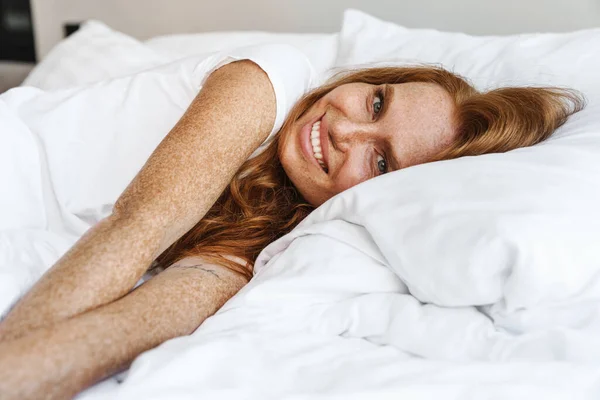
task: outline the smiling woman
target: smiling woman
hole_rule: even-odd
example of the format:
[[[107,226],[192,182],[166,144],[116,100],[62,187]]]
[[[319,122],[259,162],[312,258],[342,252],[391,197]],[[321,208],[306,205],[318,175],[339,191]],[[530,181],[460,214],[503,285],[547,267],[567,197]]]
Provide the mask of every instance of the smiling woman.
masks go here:
[[[311,204],[319,205],[329,198],[363,181],[394,170],[430,161],[434,155],[449,146],[456,134],[454,117],[455,105],[449,93],[439,85],[429,82],[410,82],[402,84],[388,84],[376,85],[356,82],[338,86],[316,102],[288,133],[297,137],[297,141],[285,141],[286,145],[281,148],[281,161],[283,167],[295,186]],[[300,153],[308,161],[319,164],[326,173],[326,178],[321,174],[304,173]],[[317,181],[321,175],[327,181]],[[303,152],[297,151],[298,143]]]
[[[306,90],[308,62],[292,48],[269,46],[188,65],[189,59],[176,66],[177,74],[189,68],[182,87],[160,80],[157,88],[194,94],[195,85],[185,86],[190,82],[205,82],[187,109],[114,204],[112,213],[92,227],[31,289],[0,324],[0,398],[64,398],[129,365],[137,355],[173,337],[189,334],[233,295],[252,277],[253,262],[267,245],[295,228],[311,211],[342,191],[385,173],[437,160],[509,150],[542,142],[584,104],[574,92],[553,88],[506,88],[480,93],[459,76],[437,67],[392,67],[347,71],[295,101],[295,95]],[[102,121],[103,107],[118,107],[150,97],[152,102],[164,101],[162,111],[173,105],[170,97],[160,90],[136,97],[123,89],[130,80],[138,87],[153,87],[147,79],[171,71],[169,66],[101,85],[55,93],[64,108],[79,97],[94,102],[85,92],[90,89],[101,101],[93,111],[94,121]],[[148,112],[148,117],[125,127],[142,124],[140,143],[163,117]],[[104,90],[112,86],[118,90],[120,100],[107,102]],[[150,265],[157,275],[133,290]],[[274,138],[257,157],[247,159],[268,136]],[[67,115],[82,124],[82,132],[91,124],[79,113]],[[208,76],[198,76],[198,71],[205,71]]]
[[[489,153],[504,152],[538,143],[546,139],[574,113],[582,109],[585,103],[577,92],[560,88],[508,87],[480,93],[464,79],[442,68],[428,67],[384,67],[342,72],[328,83],[310,92],[296,103],[274,140],[262,154],[246,162],[212,208],[198,224],[158,258],[158,265],[167,266],[185,257],[199,255],[218,263],[226,263],[221,254],[234,255],[245,261],[245,267],[239,271],[250,277],[253,263],[261,250],[274,240],[289,232],[316,207],[345,190],[364,181],[388,172],[428,162]],[[240,264],[232,265],[229,261],[230,267],[240,269]]]
[[[414,68],[375,68],[351,73],[312,93],[304,99],[308,107],[296,121],[290,121],[280,133],[279,156],[282,167],[293,184],[308,203],[316,207],[339,193],[366,180],[391,171],[441,159],[503,151],[535,144],[546,138],[565,121],[569,114],[581,108],[582,104],[576,94],[565,90],[546,88],[505,88],[481,94],[460,77],[442,69],[420,67]]]

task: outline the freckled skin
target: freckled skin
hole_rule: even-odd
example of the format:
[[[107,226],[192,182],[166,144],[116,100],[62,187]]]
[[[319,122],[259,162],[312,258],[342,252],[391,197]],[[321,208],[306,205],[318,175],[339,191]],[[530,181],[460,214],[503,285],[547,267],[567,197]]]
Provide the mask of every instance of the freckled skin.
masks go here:
[[[31,289],[0,324],[0,399],[67,399],[101,379],[127,367],[137,355],[173,337],[189,334],[247,283],[244,277],[222,266],[205,263],[201,258],[187,258],[170,267],[135,290],[130,291],[155,258],[206,214],[241,165],[272,130],[276,109],[274,93],[266,74],[252,62],[240,61],[223,67],[213,73],[181,119],[154,152],[143,168],[115,204],[113,214],[89,230]],[[330,176],[304,159],[294,139],[279,151],[285,170],[302,194],[315,205],[352,186],[374,176],[371,166],[365,164],[373,145],[388,138],[401,156],[404,167],[424,162],[452,138],[450,99],[438,86],[424,84],[397,84],[394,109],[384,118],[374,122],[364,106],[371,85],[351,84],[338,87],[314,105],[285,135],[295,136],[307,120],[323,113],[337,148],[329,150]]]
[[[117,201],[112,214],[92,228],[36,283],[0,324],[0,399],[58,399],[69,398],[91,384],[127,366],[138,354],[174,337],[189,334],[247,282],[244,278],[222,266],[211,265],[200,268],[169,268],[133,292],[129,292],[159,254],[200,220],[214,203],[242,164],[267,137],[273,126],[276,113],[275,96],[268,77],[257,65],[249,61],[240,61],[224,66],[213,73],[181,119],[154,152],[140,172]]]
[[[446,147],[454,139],[453,118],[454,105],[450,95],[439,85],[428,83],[408,83],[391,85],[394,89],[393,99],[384,99],[391,104],[384,117],[374,121],[372,111],[368,109],[370,96],[375,86],[362,83],[352,83],[337,87],[318,101],[286,132],[285,148],[280,149],[280,156],[284,169],[296,187],[311,204],[318,206],[335,195],[359,183],[377,176],[377,161],[375,149],[380,149],[383,142],[388,141],[400,158],[402,168],[428,162],[434,154]],[[306,160],[299,146],[297,138],[302,126],[324,114],[321,124],[331,136],[329,147],[329,170],[327,175],[317,166]]]
[[[140,353],[156,346],[170,338],[189,334],[210,316],[247,283],[244,277],[224,267],[215,265],[203,264],[201,260],[186,259],[161,273],[126,296],[109,304],[48,327],[39,328],[18,339],[0,342],[0,399],[60,399],[73,397],[77,392],[102,378],[125,368]],[[184,267],[191,261],[195,266]]]

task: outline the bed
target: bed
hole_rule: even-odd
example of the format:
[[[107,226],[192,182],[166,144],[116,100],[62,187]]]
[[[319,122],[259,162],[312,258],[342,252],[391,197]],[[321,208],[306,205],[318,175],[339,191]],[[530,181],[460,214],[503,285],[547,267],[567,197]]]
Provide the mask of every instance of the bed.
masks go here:
[[[594,1],[488,3],[471,1],[363,4],[359,2],[261,2],[234,4],[239,13],[229,13],[235,2],[144,2],[143,13],[139,2],[48,1],[34,1],[38,54],[45,57],[25,82],[32,90],[20,99],[4,95],[0,110],[6,128],[0,152],[0,171],[21,171],[2,175],[3,183],[19,189],[1,198],[0,209],[10,209],[0,225],[0,313],[92,224],[111,210],[88,205],[104,195],[101,184],[83,190],[75,174],[89,171],[85,154],[131,152],[131,144],[115,134],[110,148],[101,149],[92,138],[78,141],[78,151],[53,155],[54,138],[38,134],[53,123],[70,135],[66,118],[52,113],[52,103],[34,109],[25,107],[37,91],[72,87],[152,70],[173,71],[177,63],[223,47],[253,43],[289,43],[305,52],[322,75],[349,66],[426,63],[441,65],[463,75],[481,89],[510,85],[557,85],[581,90],[589,104],[542,145],[510,152],[423,165],[373,179],[340,194],[317,209],[292,232],[267,247],[257,259],[254,279],[191,336],[174,339],[138,357],[126,373],[107,379],[77,396],[81,399],[194,399],[440,399],[595,399],[600,397],[600,136],[600,89],[599,72],[600,4]],[[50,188],[35,186],[24,170],[60,178],[51,165],[64,169],[76,162],[84,166]],[[78,24],[91,18],[75,34],[60,42],[65,24]],[[174,95],[178,107],[185,108],[183,99]],[[176,116],[175,112],[163,121],[166,127]],[[123,171],[103,172],[107,178]],[[25,205],[42,211],[32,214]]]

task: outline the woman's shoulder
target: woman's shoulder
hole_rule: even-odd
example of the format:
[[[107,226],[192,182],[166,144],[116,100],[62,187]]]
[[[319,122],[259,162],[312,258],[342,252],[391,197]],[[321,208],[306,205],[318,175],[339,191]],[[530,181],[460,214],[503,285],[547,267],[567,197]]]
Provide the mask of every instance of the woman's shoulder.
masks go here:
[[[264,71],[270,82],[274,92],[277,106],[275,122],[271,134],[279,131],[287,115],[295,103],[314,86],[317,79],[315,70],[307,55],[299,49],[289,44],[264,44],[227,49],[212,55],[201,64],[196,72],[200,77],[203,84],[213,72],[224,66],[236,61],[245,60],[251,61]]]

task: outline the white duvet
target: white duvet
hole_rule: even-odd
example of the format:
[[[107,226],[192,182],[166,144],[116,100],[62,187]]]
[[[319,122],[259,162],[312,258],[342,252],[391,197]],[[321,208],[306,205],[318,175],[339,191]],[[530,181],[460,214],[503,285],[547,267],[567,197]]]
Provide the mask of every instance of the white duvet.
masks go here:
[[[551,399],[600,398],[600,134],[599,107],[592,103],[543,145],[512,152],[418,166],[366,182],[325,203],[291,233],[266,248],[257,260],[255,279],[191,336],[172,340],[138,358],[124,377],[108,379],[80,395],[80,399],[309,399]],[[0,315],[93,223],[107,214],[116,197],[185,108],[199,82],[197,64],[183,63],[105,84],[49,94],[33,89],[18,89],[0,96],[0,174],[3,194],[0,199]]]

